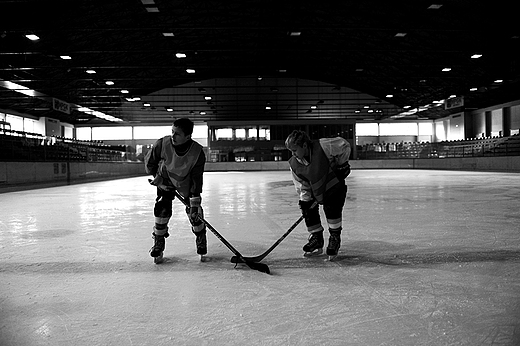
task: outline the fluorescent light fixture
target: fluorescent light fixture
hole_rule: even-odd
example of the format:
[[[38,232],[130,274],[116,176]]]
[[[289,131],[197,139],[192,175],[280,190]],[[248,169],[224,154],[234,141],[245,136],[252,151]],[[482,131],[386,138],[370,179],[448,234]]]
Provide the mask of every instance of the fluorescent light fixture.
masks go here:
[[[442,4],[433,4],[431,5],[426,9],[428,9],[437,10],[441,8],[442,6]]]
[[[174,109],[170,108],[165,109],[169,112],[173,112],[173,110]]]
[[[206,112],[202,111],[200,111],[199,114],[202,115],[206,115]]]
[[[176,57],[180,59],[181,58],[186,58],[186,54],[184,53],[176,53]]]
[[[266,106],[265,109],[267,110],[271,110],[271,106]]]
[[[60,58],[64,60],[70,60],[72,59],[71,56],[67,55],[61,55]]]
[[[442,69],[442,72],[447,72],[451,71],[451,68],[447,67],[446,67]]]
[[[94,74],[97,72],[94,70],[90,69],[85,71],[87,72],[86,73],[90,74]]]
[[[27,36],[25,37],[32,41],[36,41],[40,39],[39,36],[38,36],[34,34],[28,34],[24,36]]]
[[[124,94],[128,94],[130,92],[128,90],[124,89],[123,90],[119,91]]]
[[[469,89],[471,90],[469,91],[476,91],[479,89],[475,87],[473,87]]]
[[[155,13],[159,12],[159,9],[156,7],[146,7],[147,12],[151,13]]]
[[[403,107],[404,109],[408,109],[412,107],[408,105]]]
[[[39,92],[21,85],[8,81],[4,81],[0,79],[0,85],[8,89],[24,94],[28,96],[43,98],[43,97],[48,98],[48,96]],[[86,107],[79,107],[75,105],[77,108],[77,110],[94,116],[100,118],[110,121],[115,122],[119,122],[124,120],[102,113],[103,112],[95,111]]]
[[[112,81],[106,81],[105,84],[108,85],[114,85],[114,82]]]
[[[96,111],[86,107],[78,107],[77,110],[81,112],[95,116],[95,117],[103,119],[109,121],[116,122],[120,122],[124,120],[106,114],[99,111]]]
[[[386,98],[391,98],[394,96],[392,94],[388,94],[387,93]]]
[[[210,96],[205,96],[204,99],[206,100],[210,100],[213,98]]]
[[[152,106],[151,105],[150,103],[143,103],[143,106],[148,107]]]
[[[155,5],[155,4],[154,0],[141,0],[142,4],[145,5]]]
[[[163,36],[166,37],[174,37],[174,33],[170,32],[163,32]]]
[[[196,72],[194,69],[186,69],[186,72],[190,74],[192,74]]]
[[[2,86],[10,90],[32,97],[41,96],[40,93],[39,93],[34,90],[24,86],[8,81],[6,81],[0,80],[0,86]]]
[[[501,83],[504,81],[502,79],[498,79],[493,82],[495,83]]]
[[[315,105],[313,105],[309,108],[313,109],[317,109],[317,106]]]
[[[301,32],[299,31],[291,31],[290,33],[289,31],[289,36],[300,36],[301,34]]]
[[[483,56],[481,55],[483,54],[474,54],[470,57],[473,59],[477,59]]]
[[[395,34],[395,37],[401,38],[406,36],[408,34],[403,32],[397,32],[399,33]]]

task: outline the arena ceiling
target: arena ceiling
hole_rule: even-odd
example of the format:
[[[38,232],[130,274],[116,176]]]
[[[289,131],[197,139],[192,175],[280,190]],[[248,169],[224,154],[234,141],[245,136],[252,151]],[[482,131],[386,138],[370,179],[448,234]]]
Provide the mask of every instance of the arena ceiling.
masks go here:
[[[49,117],[77,125],[141,123],[146,124],[169,123],[173,117],[188,116],[197,121],[261,121],[323,119],[381,120],[438,119],[457,111],[481,108],[520,99],[520,30],[515,1],[441,0],[276,1],[268,0],[71,0],[67,1],[15,0],[0,0],[0,109],[42,117]],[[446,109],[443,102],[457,95],[452,109]],[[27,38],[30,33],[39,37],[34,41]]]

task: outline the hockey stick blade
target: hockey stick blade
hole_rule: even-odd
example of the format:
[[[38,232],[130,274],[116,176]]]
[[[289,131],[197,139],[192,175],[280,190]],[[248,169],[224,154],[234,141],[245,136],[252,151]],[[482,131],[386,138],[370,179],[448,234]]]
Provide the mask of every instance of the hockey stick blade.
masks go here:
[[[233,256],[229,262],[236,263],[244,263],[244,261],[253,262],[259,262],[263,259],[287,237],[299,224],[304,218],[302,214],[293,224],[272,246],[263,253],[257,256],[252,257],[248,257],[242,256],[244,258],[240,258],[237,256]],[[316,207],[318,203],[316,201],[311,205],[310,209]]]
[[[239,263],[244,263],[250,268],[270,275],[270,270],[268,266],[264,264],[260,263],[256,263],[249,261],[242,256],[220,233],[207,221],[200,215],[198,215],[199,218],[222,243],[238,258],[243,262]],[[175,195],[185,206],[189,207],[189,204],[183,196],[179,194],[178,190],[174,190]]]

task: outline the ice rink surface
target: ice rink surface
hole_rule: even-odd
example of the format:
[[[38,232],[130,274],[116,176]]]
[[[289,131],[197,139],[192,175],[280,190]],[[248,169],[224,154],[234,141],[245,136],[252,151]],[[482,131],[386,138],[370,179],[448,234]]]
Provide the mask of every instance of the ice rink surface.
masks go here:
[[[271,268],[271,276],[228,262],[233,254],[212,234],[208,233],[209,261],[201,264],[195,251],[195,241],[182,205],[176,200],[165,252],[166,263],[155,265],[148,252],[152,244],[153,209],[155,189],[148,185],[146,177],[0,193],[0,346],[189,345],[299,345],[414,345],[520,345],[520,174],[413,170],[354,170],[347,180],[349,188],[344,210],[342,244],[338,258],[333,262],[324,262],[325,256],[304,259],[301,247],[307,242],[307,233],[302,222],[263,262]],[[299,217],[298,200],[289,172],[209,172],[205,174],[202,201],[206,219],[245,256],[259,255],[276,241]]]

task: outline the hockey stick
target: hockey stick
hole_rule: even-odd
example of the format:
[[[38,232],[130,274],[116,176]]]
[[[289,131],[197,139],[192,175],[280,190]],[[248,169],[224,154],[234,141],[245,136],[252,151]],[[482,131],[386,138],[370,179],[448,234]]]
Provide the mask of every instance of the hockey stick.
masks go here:
[[[270,270],[268,266],[262,263],[258,263],[252,262],[243,257],[216,229],[207,221],[199,214],[198,217],[223,244],[234,254],[236,258],[238,258],[241,262],[239,263],[245,263],[249,268],[265,273],[270,274]],[[186,207],[190,206],[184,197],[179,194],[177,190],[173,190],[175,195]]]
[[[304,218],[303,214],[298,219],[280,238],[268,249],[263,253],[257,256],[251,257],[244,257],[243,255],[243,259],[248,261],[251,262],[259,262],[263,259],[275,248],[295,229]],[[236,257],[238,256],[233,256],[230,261],[233,263],[243,263],[242,258]],[[314,208],[317,204],[316,200],[311,206],[309,209],[310,209]]]

